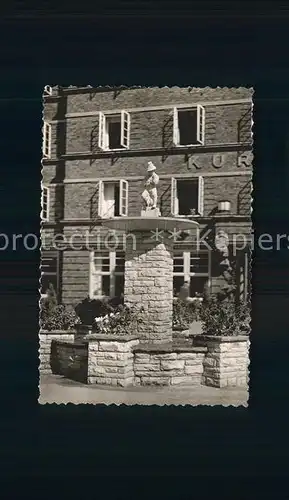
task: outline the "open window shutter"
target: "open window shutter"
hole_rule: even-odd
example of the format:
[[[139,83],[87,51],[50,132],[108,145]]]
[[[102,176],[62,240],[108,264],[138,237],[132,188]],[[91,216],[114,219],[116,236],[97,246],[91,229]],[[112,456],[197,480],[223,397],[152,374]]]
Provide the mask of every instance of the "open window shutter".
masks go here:
[[[199,105],[197,109],[197,142],[200,144],[204,145],[205,133],[205,109],[203,106]]]
[[[130,136],[130,115],[129,113],[125,111],[121,111],[121,146],[128,149],[129,148]]]
[[[177,182],[175,178],[171,178],[171,211],[172,215],[177,215],[176,204],[177,206]]]
[[[99,148],[104,149],[106,148],[105,126],[105,115],[101,112],[99,112],[99,137],[98,144]]]
[[[98,213],[99,217],[102,217],[103,215],[104,196],[104,188],[103,181],[99,180],[98,183]]]
[[[128,182],[125,180],[121,179],[120,182],[120,194],[119,201],[120,205],[119,208],[119,212],[121,216],[127,216],[128,214]]]
[[[179,143],[179,133],[178,116],[178,111],[176,107],[173,110],[173,141],[174,145],[178,145]]]
[[[49,202],[50,204],[49,195],[49,188],[43,186],[42,189],[41,206],[42,204],[41,211],[41,219],[44,221],[48,221],[49,219]]]
[[[198,213],[201,215],[203,215],[204,207],[204,178],[201,176],[199,176],[198,181]]]
[[[45,122],[44,121],[43,130],[43,157],[46,158],[50,158],[51,150],[51,126],[49,123]]]

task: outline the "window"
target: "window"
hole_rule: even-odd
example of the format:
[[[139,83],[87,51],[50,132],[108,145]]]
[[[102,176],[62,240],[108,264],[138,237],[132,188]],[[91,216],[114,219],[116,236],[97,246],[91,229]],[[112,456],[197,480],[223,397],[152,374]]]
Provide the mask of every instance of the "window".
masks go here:
[[[42,221],[48,221],[49,219],[49,188],[45,186],[42,186],[41,206],[41,217]]]
[[[200,250],[198,251],[179,251],[174,253],[174,263],[173,261],[174,269],[173,282],[174,296],[177,297],[181,287],[185,281],[189,281],[190,292],[190,296],[193,297],[203,293],[205,285],[209,279],[210,275],[210,252],[206,250]]]
[[[114,114],[106,115],[100,111],[99,116],[99,147],[103,150],[111,150],[128,149],[130,140],[130,117],[129,113],[122,110],[120,114]]]
[[[204,194],[204,181],[202,176],[197,176],[199,177],[188,179],[178,179],[172,178],[171,183],[171,209],[172,215],[176,216],[199,215],[203,216]]]
[[[173,113],[173,141],[176,146],[183,146],[204,145],[205,117],[205,110],[203,106],[199,105],[195,107],[190,109],[187,108],[183,109],[174,108]]]
[[[45,122],[44,121],[43,130],[43,157],[46,158],[50,158],[51,154],[51,126],[49,123]]]
[[[47,292],[50,286],[52,285],[57,295],[59,291],[59,256],[57,252],[43,251],[45,252],[41,252],[41,265],[40,263],[41,278],[40,282],[41,284],[40,288],[41,296],[43,297],[47,296]]]
[[[91,298],[112,297],[120,297],[124,291],[124,273],[125,263],[124,252],[113,251],[111,252],[104,252],[100,253],[96,252],[92,252],[91,257],[91,269],[90,294]]]
[[[98,205],[97,210],[93,209],[90,211],[95,214],[97,212],[98,216],[104,218],[119,216],[127,216],[128,212],[128,182],[122,179],[117,182],[105,181],[99,180],[97,186],[96,191],[92,198],[94,205],[98,200]]]

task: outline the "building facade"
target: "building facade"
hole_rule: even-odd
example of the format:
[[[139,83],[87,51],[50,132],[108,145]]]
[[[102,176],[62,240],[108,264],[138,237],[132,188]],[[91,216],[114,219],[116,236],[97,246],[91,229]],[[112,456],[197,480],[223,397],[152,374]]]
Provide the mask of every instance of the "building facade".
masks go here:
[[[148,161],[153,161],[160,179],[158,190],[158,204],[162,217],[191,217],[199,222],[199,234],[184,233],[171,235],[174,240],[174,290],[176,296],[184,281],[188,281],[191,297],[202,294],[205,288],[213,294],[221,290],[227,280],[220,246],[223,237],[228,243],[230,262],[234,262],[238,296],[244,300],[249,296],[250,271],[252,150],[252,88],[119,88],[119,89],[87,87],[46,87],[44,91],[42,185],[42,230],[41,291],[44,295],[50,282],[54,285],[60,302],[75,305],[88,295],[93,298],[118,296],[123,292],[125,235],[110,232],[102,226],[102,219],[109,217],[140,216],[142,206],[141,197]]]

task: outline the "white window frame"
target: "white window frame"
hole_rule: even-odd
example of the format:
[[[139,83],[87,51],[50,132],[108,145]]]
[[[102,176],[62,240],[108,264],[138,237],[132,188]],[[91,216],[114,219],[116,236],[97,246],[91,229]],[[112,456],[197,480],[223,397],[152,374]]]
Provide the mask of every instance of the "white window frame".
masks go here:
[[[45,85],[44,88],[44,94],[47,95],[51,96],[53,91],[51,86],[47,85]]]
[[[47,222],[49,221],[50,203],[50,191],[49,187],[42,185],[41,200],[41,215],[40,215],[43,222]],[[44,197],[46,193],[46,199],[47,199],[46,203],[47,207],[46,210],[46,214],[45,216],[44,209]]]
[[[52,128],[50,123],[46,122],[44,122],[43,127],[43,145],[42,150],[43,154],[43,158],[50,158],[51,156],[51,132]],[[48,135],[48,139],[47,137]]]
[[[41,277],[45,275],[48,276],[56,276],[56,279],[57,283],[55,293],[56,291],[57,299],[59,295],[59,281],[60,277],[59,268],[59,252],[53,252],[47,251],[44,253],[51,253],[50,257],[52,258],[56,258],[56,272],[48,272],[42,271],[41,266],[41,262],[40,265]],[[45,293],[40,293],[41,298],[47,298],[49,294]],[[44,257],[45,259],[45,255],[41,255],[42,260]],[[46,259],[50,258],[47,255]]]
[[[119,198],[119,210],[120,216],[128,216],[128,188],[129,184],[125,179],[121,179],[118,181],[107,181],[100,179],[96,185],[96,189],[98,189],[98,216],[101,218],[107,218],[111,217],[105,214],[104,209],[104,190],[105,184],[117,184],[119,181],[119,191],[120,195]]]
[[[181,178],[177,179],[173,177],[171,179],[171,212],[173,216],[178,217],[191,217],[193,216],[179,214],[179,202],[177,190],[177,185],[178,181],[189,181],[197,179],[198,183],[198,213],[194,217],[203,216],[204,210],[204,180],[203,176],[197,176],[199,177]]]
[[[205,108],[201,105],[197,105],[190,107],[186,108],[182,108],[174,107],[173,110],[173,142],[176,147],[180,148],[184,148],[192,146],[197,146],[204,145],[205,141]],[[198,142],[184,145],[180,145],[180,137],[178,117],[178,113],[193,110],[197,109],[197,141]]]
[[[121,144],[124,149],[129,149],[130,141],[130,115],[127,111],[123,110],[121,112]]]
[[[128,183],[126,180],[122,179],[119,182],[119,194],[120,192],[119,201],[119,212],[120,216],[127,216],[128,214]]]
[[[129,149],[130,145],[130,130],[131,122],[130,113],[122,109],[120,113],[110,113],[106,114],[102,112],[99,112],[99,131],[98,144],[99,148],[105,151],[123,151],[123,149]],[[120,148],[114,148],[110,149],[109,146],[108,119],[118,116],[116,117],[120,116],[121,130],[121,138],[120,142],[122,147]]]
[[[187,281],[190,283],[192,278],[197,277],[201,277],[208,278],[209,282],[211,279],[211,250],[188,251],[176,250],[175,253],[176,255],[183,254],[183,272],[173,272],[173,277],[177,277],[179,276],[184,278],[184,282]],[[191,255],[195,254],[198,255],[204,254],[208,255],[208,273],[202,273],[190,272]]]
[[[91,299],[96,299],[111,298],[115,296],[115,276],[125,276],[125,272],[116,272],[116,261],[117,253],[121,253],[123,255],[123,259],[125,259],[125,253],[121,251],[111,251],[103,252],[91,251],[90,254],[89,291],[89,295]],[[110,276],[110,295],[108,296],[102,294],[94,295],[94,289],[97,288],[97,279],[99,279],[99,289],[101,286],[101,280],[102,276]],[[101,260],[104,256],[106,259],[109,255],[109,271],[96,271],[95,266],[95,258],[99,258]]]

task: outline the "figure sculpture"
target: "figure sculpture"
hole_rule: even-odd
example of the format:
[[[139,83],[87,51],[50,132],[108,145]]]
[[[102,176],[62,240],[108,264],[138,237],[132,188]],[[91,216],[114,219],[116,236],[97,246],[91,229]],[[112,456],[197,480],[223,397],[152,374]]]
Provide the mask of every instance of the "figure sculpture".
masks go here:
[[[142,199],[144,200],[146,208],[155,209],[156,209],[158,196],[157,195],[157,190],[156,186],[158,185],[159,181],[159,176],[155,173],[156,168],[154,164],[150,161],[149,160],[148,165],[147,172],[144,185],[145,185],[145,189],[142,194]]]

